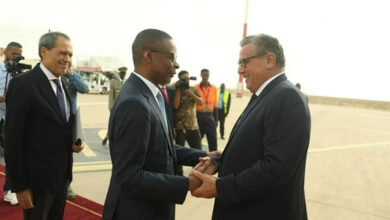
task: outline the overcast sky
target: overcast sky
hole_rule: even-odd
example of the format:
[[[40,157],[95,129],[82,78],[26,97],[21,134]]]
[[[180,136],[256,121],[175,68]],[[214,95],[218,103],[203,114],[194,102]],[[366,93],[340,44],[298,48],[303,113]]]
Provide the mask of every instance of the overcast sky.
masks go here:
[[[117,56],[124,64],[132,69],[131,45],[137,33],[146,28],[156,28],[168,32],[175,40],[178,53],[178,61],[182,69],[188,70],[190,74],[199,78],[200,70],[207,67],[210,71],[210,81],[218,86],[223,82],[230,88],[235,88],[238,80],[237,63],[240,48],[239,43],[242,37],[245,6],[245,0],[76,0],[59,1],[55,0],[0,0],[1,9],[0,18],[0,46],[4,47],[11,41],[18,41],[23,45],[25,58],[38,58],[38,41],[40,36],[49,30],[63,32],[69,35],[74,45],[74,57],[91,56]],[[325,1],[311,0],[275,0],[271,1],[249,0],[248,35],[264,33],[277,37],[284,48],[286,59],[286,75],[293,83],[301,82],[303,91],[311,95],[320,95],[390,101],[390,74],[386,64],[389,58],[390,42],[389,26],[390,16],[387,1],[373,0],[329,0]]]

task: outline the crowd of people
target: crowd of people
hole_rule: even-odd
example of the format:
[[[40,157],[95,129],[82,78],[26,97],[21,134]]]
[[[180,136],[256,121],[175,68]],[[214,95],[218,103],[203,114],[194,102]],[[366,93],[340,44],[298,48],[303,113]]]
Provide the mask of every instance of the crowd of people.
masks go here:
[[[172,83],[171,79],[180,67],[176,59],[176,48],[172,37],[166,32],[155,29],[147,29],[140,32],[133,41],[132,50],[134,69],[128,78],[124,80],[128,68],[120,68],[120,79],[111,80],[109,99],[110,116],[107,136],[101,144],[105,145],[108,141],[112,165],[112,172],[103,212],[103,220],[140,219],[160,219],[173,220],[175,216],[175,204],[183,204],[189,191],[195,197],[215,199],[212,219],[248,219],[303,220],[307,219],[304,188],[305,165],[310,136],[310,113],[305,95],[288,80],[284,72],[285,60],[283,49],[276,38],[264,34],[248,36],[241,41],[238,71],[245,79],[247,88],[253,94],[247,106],[233,127],[223,152],[218,152],[217,139],[217,129],[218,125],[221,139],[225,139],[224,123],[230,109],[231,96],[222,83],[219,89],[209,82],[210,71],[206,68],[200,71],[202,81],[194,86],[189,86],[190,73],[184,70],[178,73],[179,80]],[[83,143],[76,142],[73,133],[77,92],[87,92],[77,81],[77,76],[70,71],[73,48],[70,38],[62,32],[48,32],[40,38],[38,47],[41,60],[31,71],[10,78],[4,63],[0,63],[0,89],[3,115],[1,119],[4,124],[2,143],[4,148],[7,180],[4,192],[8,199],[13,197],[23,209],[24,219],[54,220],[63,218],[65,202],[72,178],[73,151],[77,153],[83,150]],[[14,42],[5,49],[6,62],[22,52],[22,46]],[[193,166],[189,175],[184,177],[181,166]],[[201,139],[207,137],[208,150],[202,150]],[[184,147],[186,141],[190,147]]]

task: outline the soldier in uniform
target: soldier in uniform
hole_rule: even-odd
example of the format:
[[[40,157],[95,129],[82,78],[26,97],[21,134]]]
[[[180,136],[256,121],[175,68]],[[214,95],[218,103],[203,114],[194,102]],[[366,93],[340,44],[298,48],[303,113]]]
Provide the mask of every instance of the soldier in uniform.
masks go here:
[[[119,71],[119,78],[114,78],[110,80],[110,84],[109,99],[108,104],[110,112],[112,108],[116,99],[118,96],[124,82],[124,79],[127,71],[127,67],[122,67],[118,69]],[[103,146],[106,145],[108,138],[108,133],[107,133],[105,138],[102,140],[102,144]]]

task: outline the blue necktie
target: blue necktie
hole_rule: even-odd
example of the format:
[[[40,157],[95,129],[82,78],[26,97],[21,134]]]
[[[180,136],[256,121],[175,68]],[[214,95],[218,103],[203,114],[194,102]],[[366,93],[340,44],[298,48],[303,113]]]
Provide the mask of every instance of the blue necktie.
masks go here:
[[[164,128],[167,133],[168,134],[167,130],[168,131],[167,127],[168,129],[166,114],[165,108],[164,99],[160,90],[159,90],[156,96],[158,101],[159,107],[164,119],[164,126],[165,124]]]
[[[63,91],[62,92],[61,86],[58,79],[54,79],[53,81],[56,85],[57,89],[56,88],[56,93],[57,101],[59,105],[60,109],[64,119],[66,120],[64,121],[67,121],[66,116],[65,103]]]

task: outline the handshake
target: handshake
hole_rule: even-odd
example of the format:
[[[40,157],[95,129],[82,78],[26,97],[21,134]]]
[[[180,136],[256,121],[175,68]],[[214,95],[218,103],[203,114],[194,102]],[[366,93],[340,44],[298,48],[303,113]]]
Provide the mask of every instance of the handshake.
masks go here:
[[[221,153],[217,151],[213,151],[208,153],[207,157],[203,157],[199,158],[199,162],[191,171],[188,177],[189,179],[189,189],[191,192],[192,196],[196,197],[205,198],[213,198],[217,196],[216,183],[217,178],[213,176],[217,170],[217,166],[212,162],[211,157],[220,157]]]

